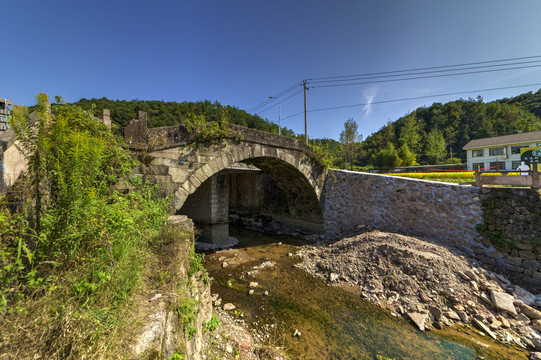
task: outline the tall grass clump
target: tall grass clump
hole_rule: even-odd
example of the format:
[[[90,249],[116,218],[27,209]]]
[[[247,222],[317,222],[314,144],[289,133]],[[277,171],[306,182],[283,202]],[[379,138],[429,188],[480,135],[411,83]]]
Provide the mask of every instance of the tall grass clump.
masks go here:
[[[167,201],[159,198],[156,189],[143,184],[139,178],[131,179],[131,193],[120,193],[112,190],[113,185],[130,172],[135,163],[119,138],[113,135],[106,126],[94,120],[91,113],[65,103],[60,99],[49,109],[47,95],[38,94],[36,110],[32,114],[24,107],[16,107],[11,125],[18,137],[20,148],[28,163],[28,177],[31,196],[21,213],[10,213],[4,208],[0,209],[0,230],[2,234],[0,246],[0,353],[11,359],[29,358],[68,359],[119,357],[115,334],[126,324],[123,315],[128,307],[131,296],[140,285],[151,241],[160,233],[166,215]]]

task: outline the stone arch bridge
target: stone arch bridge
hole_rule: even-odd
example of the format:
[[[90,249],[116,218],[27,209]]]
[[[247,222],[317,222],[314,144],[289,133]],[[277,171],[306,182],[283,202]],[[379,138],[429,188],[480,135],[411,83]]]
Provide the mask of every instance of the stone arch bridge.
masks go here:
[[[283,195],[284,216],[296,226],[318,232],[323,232],[322,197],[326,174],[325,170],[314,164],[310,157],[312,151],[310,147],[295,139],[234,125],[229,125],[232,134],[220,144],[214,144],[202,149],[196,149],[190,145],[189,135],[184,126],[147,128],[147,118],[145,112],[139,112],[138,119],[133,120],[124,130],[124,135],[131,149],[139,158],[140,164],[134,171],[134,175],[141,175],[144,181],[159,185],[164,196],[172,196],[170,213],[185,214],[192,218],[201,230],[203,239],[219,247],[226,246],[230,240],[228,232],[229,210],[229,193],[228,175],[254,167],[261,170],[273,180]]]

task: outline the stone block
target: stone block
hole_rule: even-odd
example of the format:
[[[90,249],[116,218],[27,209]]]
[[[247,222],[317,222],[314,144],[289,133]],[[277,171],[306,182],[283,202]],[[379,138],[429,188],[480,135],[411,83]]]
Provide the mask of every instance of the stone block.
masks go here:
[[[168,175],[144,175],[144,180],[146,181],[148,181],[152,184],[168,183],[171,182],[171,177]]]
[[[148,166],[147,174],[160,175],[168,175],[169,173],[169,167],[165,165],[154,165],[152,164]]]
[[[522,267],[522,264],[523,260],[521,257],[517,256],[508,256],[506,259],[507,263],[508,263],[511,265],[518,267]]]
[[[182,185],[182,188],[190,194],[194,193],[197,188],[189,181],[185,181]]]
[[[517,242],[516,244],[515,242],[515,247],[520,250],[526,250],[533,251],[533,245],[530,243],[525,243]]]
[[[537,270],[540,268],[540,264],[538,261],[534,260],[525,260],[522,262],[522,266],[526,269],[530,269]]]
[[[516,317],[517,313],[515,307],[513,303],[513,297],[509,294],[491,290],[491,297],[492,303],[496,309],[506,312]]]
[[[202,183],[206,181],[209,178],[203,169],[204,168],[199,168],[201,169],[196,170],[194,174],[197,179]]]
[[[524,250],[520,250],[519,252],[519,256],[525,260],[534,260],[537,258],[536,254],[532,251]]]

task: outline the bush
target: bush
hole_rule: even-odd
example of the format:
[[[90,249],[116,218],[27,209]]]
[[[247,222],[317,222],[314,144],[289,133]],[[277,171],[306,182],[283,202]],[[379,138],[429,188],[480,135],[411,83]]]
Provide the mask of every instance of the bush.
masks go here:
[[[156,188],[142,184],[140,177],[132,180],[132,192],[123,194],[111,190],[111,185],[128,173],[134,164],[120,140],[112,135],[107,127],[95,121],[91,114],[71,105],[61,104],[53,106],[54,116],[46,110],[46,97],[40,94],[38,98],[37,122],[29,119],[27,109],[18,108],[14,115],[12,126],[16,132],[29,165],[29,176],[31,180],[33,208],[26,213],[16,215],[0,210],[0,229],[3,233],[0,248],[0,313],[7,316],[16,313],[27,313],[28,318],[20,317],[9,318],[0,324],[0,334],[10,334],[3,339],[4,349],[11,347],[15,352],[27,348],[30,353],[53,359],[94,358],[95,353],[112,341],[107,335],[123,321],[122,314],[128,299],[140,284],[145,263],[149,253],[149,242],[161,233],[169,200],[160,198]],[[38,320],[40,327],[33,326]]]

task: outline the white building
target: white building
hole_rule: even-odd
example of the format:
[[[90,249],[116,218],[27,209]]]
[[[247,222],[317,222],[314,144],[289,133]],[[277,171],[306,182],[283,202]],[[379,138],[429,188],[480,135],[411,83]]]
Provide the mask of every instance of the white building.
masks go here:
[[[520,165],[521,153],[521,148],[526,147],[530,147],[541,146],[541,131],[518,134],[472,140],[462,148],[467,151],[467,165],[468,169],[473,170],[478,165],[482,168],[493,168],[489,170],[515,170]]]

